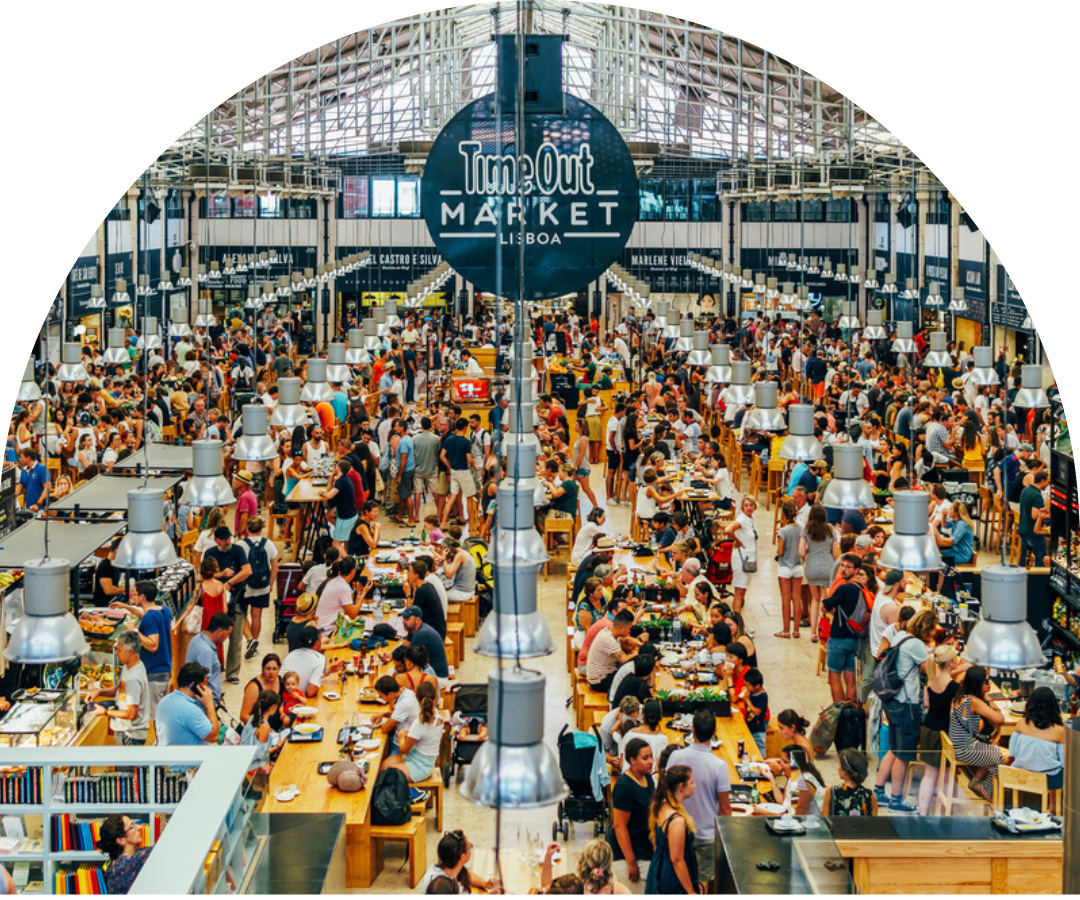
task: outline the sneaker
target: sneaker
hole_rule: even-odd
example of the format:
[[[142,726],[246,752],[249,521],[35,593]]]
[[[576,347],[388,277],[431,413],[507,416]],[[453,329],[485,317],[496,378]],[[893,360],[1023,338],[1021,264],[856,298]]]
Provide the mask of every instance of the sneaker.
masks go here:
[[[810,620],[805,617],[800,620],[800,627],[806,628],[810,627]]]
[[[894,797],[889,802],[888,807],[890,811],[909,814],[918,812],[918,807],[906,803],[902,798]]]
[[[233,684],[239,684],[240,680],[239,676],[229,676],[227,679],[228,683]]]
[[[249,639],[246,646],[245,659],[251,660],[256,655],[258,648],[258,640],[253,639]]]
[[[412,804],[416,804],[422,802],[426,802],[428,796],[426,791],[421,791],[414,787],[410,787],[410,799]]]
[[[879,805],[883,807],[889,804],[889,799],[887,796],[885,788],[881,786],[874,786],[874,793]]]
[[[629,506],[628,507],[633,505],[632,501],[626,500],[621,502],[621,505],[625,506]]]
[[[614,498],[609,497],[606,501],[606,505],[614,507],[619,505],[619,502]]]

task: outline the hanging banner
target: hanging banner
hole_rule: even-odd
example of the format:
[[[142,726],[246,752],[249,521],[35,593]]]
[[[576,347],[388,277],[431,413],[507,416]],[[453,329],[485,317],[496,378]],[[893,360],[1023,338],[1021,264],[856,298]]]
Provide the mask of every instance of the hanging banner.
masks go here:
[[[800,286],[806,286],[810,294],[846,294],[846,286],[830,277],[825,277],[821,274],[808,274],[790,270],[780,262],[780,254],[784,253],[798,257],[804,256],[809,260],[816,257],[820,269],[825,260],[831,260],[834,272],[840,264],[850,267],[859,264],[859,252],[853,249],[813,248],[742,248],[740,255],[740,264],[744,271],[750,269],[755,275],[762,273],[768,278],[776,278],[781,289],[785,281]],[[852,284],[852,297],[858,296],[858,286]]]
[[[261,286],[263,282],[273,282],[276,288],[278,277],[295,272],[303,273],[306,268],[317,270],[317,248],[313,246],[277,247],[259,246],[256,255],[273,249],[276,253],[276,261],[264,268],[251,268],[253,251],[251,246],[234,246],[216,245],[199,247],[199,263],[208,267],[211,261],[221,262],[227,257],[237,258],[242,255],[247,257],[249,268],[247,272],[238,272],[231,275],[223,275],[212,282],[205,283],[202,287],[222,291],[241,291],[240,299],[245,299],[247,289],[250,284]]]
[[[945,257],[938,257],[927,255],[924,259],[924,281],[926,285],[933,283],[939,284],[940,295],[947,303],[950,299],[949,259]],[[922,292],[923,298],[927,295],[928,289],[924,288]]]
[[[100,275],[98,260],[96,256],[79,257],[69,274],[67,284],[67,316],[72,320],[98,312],[89,306],[92,285],[98,284]]]
[[[1028,314],[1023,300],[1004,266],[998,265],[997,294],[996,302],[991,304],[991,320],[994,325],[1017,331],[1033,332],[1033,327],[1023,327]]]
[[[987,300],[986,267],[983,262],[961,259],[958,264],[960,285],[964,290],[964,296],[966,307],[966,311],[954,313],[956,316],[986,324],[988,320],[987,311]]]
[[[335,281],[338,291],[350,292],[404,292],[411,283],[429,272],[444,260],[438,251],[431,247],[394,247],[368,248],[339,245],[337,249],[338,259],[365,251],[371,254],[370,262],[355,272],[338,277]]]

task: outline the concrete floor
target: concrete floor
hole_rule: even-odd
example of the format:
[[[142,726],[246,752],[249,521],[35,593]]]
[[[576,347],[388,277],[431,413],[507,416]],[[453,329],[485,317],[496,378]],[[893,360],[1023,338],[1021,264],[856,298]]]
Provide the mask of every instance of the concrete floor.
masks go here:
[[[790,707],[812,722],[831,700],[825,674],[814,676],[818,646],[810,640],[809,629],[803,629],[801,640],[774,638],[781,625],[780,598],[773,557],[767,548],[773,536],[773,511],[759,507],[756,520],[763,551],[759,553],[759,568],[748,591],[744,610],[748,628],[753,632],[773,716]],[[565,704],[571,693],[560,637],[565,634],[565,569],[560,563],[539,586],[539,604],[561,649],[549,657],[529,661],[529,667],[543,670],[547,676],[545,736],[554,754],[560,728],[573,722]],[[469,804],[453,786],[447,788],[444,830],[463,829],[476,847],[493,847],[496,840],[496,811]],[[550,841],[557,810],[555,806],[538,810],[504,811],[501,817],[501,846],[516,846],[529,833],[538,831],[545,844]],[[385,893],[411,893],[403,845],[387,845],[385,868],[370,892]],[[286,646],[267,643],[273,627],[273,610],[266,610],[259,655],[244,664],[240,686],[226,686],[227,707],[238,711],[242,687],[258,672],[258,659],[272,649],[284,656]],[[465,657],[455,676],[463,682],[483,682],[494,661],[471,652],[472,639],[467,639]],[[630,532],[630,506],[606,507],[611,534]],[[572,859],[592,837],[592,826],[580,824],[569,842]],[[428,862],[434,862],[440,834],[435,833],[433,815],[429,815],[428,838]],[[593,467],[592,487],[601,503],[605,497],[602,467]],[[835,760],[830,756],[819,766],[830,783],[835,780]],[[407,532],[392,524],[385,525],[385,537],[391,540]],[[583,516],[589,511],[588,499],[582,496]]]

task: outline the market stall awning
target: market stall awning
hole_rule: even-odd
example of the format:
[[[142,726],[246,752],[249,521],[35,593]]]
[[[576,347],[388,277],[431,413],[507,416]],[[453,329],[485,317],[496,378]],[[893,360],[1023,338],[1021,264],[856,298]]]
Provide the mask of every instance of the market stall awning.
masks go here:
[[[96,524],[72,523],[53,520],[49,524],[49,555],[54,558],[66,559],[74,566],[78,565],[127,526],[123,520]],[[21,569],[28,560],[43,558],[45,548],[45,522],[41,519],[35,519],[0,539],[0,569]]]
[[[77,506],[80,512],[110,512],[127,510],[127,495],[129,491],[142,487],[144,482],[142,478],[107,475],[103,474],[94,478],[61,500],[52,502],[49,507],[55,511],[75,511]],[[146,486],[151,489],[167,491],[180,482],[182,476],[170,475],[150,477],[146,479]]]
[[[160,443],[150,443],[147,449],[141,449],[123,460],[116,463],[113,469],[131,470],[139,467],[146,468],[147,464],[147,451],[149,455],[149,470],[158,470],[181,471],[191,469],[193,465],[193,448],[189,445],[168,444]]]

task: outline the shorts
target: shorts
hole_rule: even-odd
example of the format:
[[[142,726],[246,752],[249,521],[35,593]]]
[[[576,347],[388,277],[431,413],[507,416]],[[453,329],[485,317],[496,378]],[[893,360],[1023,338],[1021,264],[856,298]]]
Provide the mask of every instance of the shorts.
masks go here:
[[[414,476],[414,492],[419,493],[429,493],[433,495],[440,493],[439,488],[439,475],[432,475],[430,476]]]
[[[883,702],[882,706],[889,722],[889,748],[895,757],[905,762],[915,761],[919,744],[922,711],[919,703],[905,703],[891,700]]]
[[[347,519],[338,518],[334,525],[332,536],[333,541],[343,542],[348,540],[355,526],[358,517],[354,514],[351,518]]]
[[[260,596],[251,596],[249,592],[245,592],[244,603],[246,607],[258,609],[265,609],[269,607],[270,599],[270,592],[268,589],[266,593]]]
[[[409,781],[414,784],[426,780],[432,773],[437,760],[437,756],[428,756],[417,752],[415,748],[409,751],[404,757],[404,763],[409,773]]]
[[[779,566],[777,568],[777,576],[782,579],[802,578],[804,573],[803,565],[793,567]]]
[[[455,496],[460,493],[464,499],[468,499],[476,494],[476,486],[470,469],[464,470],[451,470],[450,483],[450,496]]]
[[[731,561],[732,569],[732,588],[747,589],[751,578],[754,573],[743,572],[740,555],[736,552],[732,557]]]
[[[629,880],[627,864],[625,860],[613,860],[612,865],[612,871],[621,884],[625,886],[631,894],[644,894],[650,860],[637,859],[640,879],[637,883],[633,883]]]
[[[839,638],[830,637],[827,643],[827,654],[826,663],[829,673],[840,673],[848,671],[854,672],[859,645],[859,640],[855,638]]]
[[[607,461],[609,473],[615,471],[622,465],[622,457],[618,450],[607,449]]]
[[[715,862],[715,839],[694,839],[694,851],[697,863],[698,877],[698,882],[708,882],[714,878]]]
[[[399,492],[401,499],[406,499],[414,493],[414,483],[415,469],[406,471],[400,473]]]
[[[935,768],[940,768],[941,764],[942,742],[942,731],[921,726],[919,735],[918,752],[918,761]]]
[[[591,473],[591,469],[587,467],[581,467],[576,470],[576,477],[586,478],[590,477]]]
[[[436,486],[435,493],[441,496],[445,496],[449,494],[449,477],[447,473],[443,472],[439,472],[436,477]]]
[[[823,380],[822,382],[813,384],[813,399],[823,399],[825,392],[825,384]]]
[[[117,731],[114,735],[115,746],[145,746],[148,738],[147,734],[137,737],[127,733]]]

